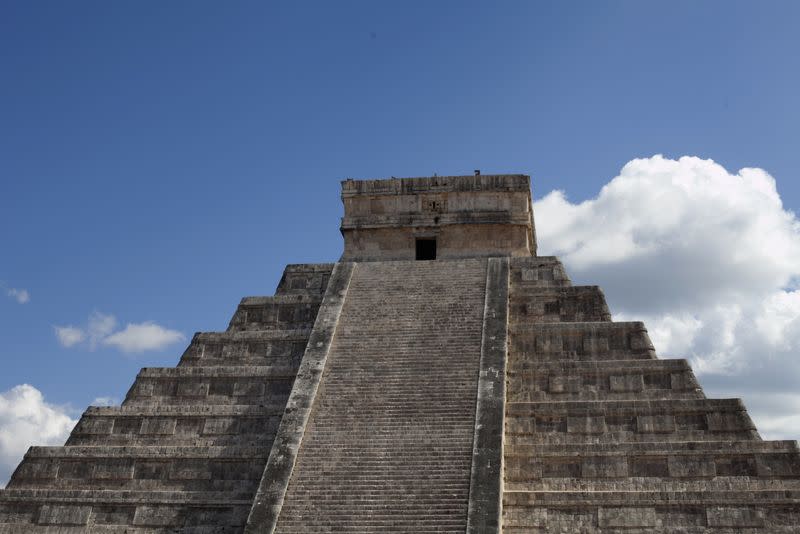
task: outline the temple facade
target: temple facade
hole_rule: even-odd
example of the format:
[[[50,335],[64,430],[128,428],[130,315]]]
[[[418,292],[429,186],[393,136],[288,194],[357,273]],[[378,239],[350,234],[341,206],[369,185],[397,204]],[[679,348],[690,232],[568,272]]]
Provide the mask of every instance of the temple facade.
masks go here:
[[[0,496],[0,533],[216,533],[457,533],[462,534],[605,533],[800,533],[800,453],[795,441],[762,441],[741,400],[707,398],[685,359],[659,359],[643,322],[614,322],[599,287],[573,285],[558,258],[538,255],[528,175],[479,175],[342,181],[344,252],[337,263],[288,265],[274,295],[242,298],[225,332],[197,332],[175,368],[142,368],[120,407],[88,407],[63,447],[31,447]]]

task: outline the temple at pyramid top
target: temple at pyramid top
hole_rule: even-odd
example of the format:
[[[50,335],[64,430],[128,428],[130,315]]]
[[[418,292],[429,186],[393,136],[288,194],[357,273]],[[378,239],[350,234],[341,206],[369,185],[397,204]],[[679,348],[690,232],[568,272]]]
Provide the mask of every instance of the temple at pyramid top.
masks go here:
[[[368,261],[459,258],[501,256],[536,256],[536,244],[529,176],[520,174],[504,175],[477,175],[471,176],[440,176],[416,178],[395,178],[384,180],[346,180],[342,182],[342,197],[345,212],[341,225],[345,246],[341,261]]]

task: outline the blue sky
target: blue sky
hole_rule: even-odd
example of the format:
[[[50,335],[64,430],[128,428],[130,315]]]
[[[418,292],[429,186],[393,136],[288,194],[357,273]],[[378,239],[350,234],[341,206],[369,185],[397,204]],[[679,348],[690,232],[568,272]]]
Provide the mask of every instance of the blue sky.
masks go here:
[[[334,261],[341,253],[339,179],[374,177],[513,172],[531,173],[536,199],[558,188],[573,202],[591,199],[634,158],[695,156],[716,161],[734,175],[742,167],[759,167],[775,178],[784,210],[799,210],[800,4],[793,2],[300,2],[4,1],[0,3],[0,274],[3,292],[25,289],[30,299],[23,304],[13,295],[0,299],[0,393],[25,382],[40,390],[48,403],[81,409],[98,397],[122,398],[140,366],[174,366],[186,342],[175,342],[161,349],[130,353],[100,339],[131,325],[153,324],[189,339],[194,331],[223,330],[241,296],[272,293],[285,263]],[[91,313],[115,316],[117,325],[90,343],[87,322]],[[86,332],[84,341],[64,348],[53,332],[56,327],[72,326]]]

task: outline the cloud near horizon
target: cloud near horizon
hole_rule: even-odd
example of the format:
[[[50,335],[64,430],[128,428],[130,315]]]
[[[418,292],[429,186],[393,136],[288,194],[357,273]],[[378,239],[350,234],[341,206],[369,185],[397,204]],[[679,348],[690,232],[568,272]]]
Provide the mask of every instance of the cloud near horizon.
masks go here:
[[[94,311],[89,317],[85,328],[71,326],[54,326],[56,338],[62,346],[68,348],[82,343],[86,341],[90,350],[94,350],[100,345],[114,347],[126,353],[138,353],[148,351],[160,350],[174,343],[185,340],[185,336],[180,332],[163,327],[151,321],[140,323],[128,323],[124,329],[116,330],[118,322],[113,315]]]
[[[30,445],[62,445],[77,422],[71,416],[66,408],[47,403],[39,390],[28,384],[22,384],[0,394],[0,489],[4,486]]]
[[[765,438],[800,437],[800,358],[800,288],[800,223],[794,213],[784,209],[773,177],[762,169],[746,168],[732,174],[716,162],[693,157],[671,159],[659,155],[630,161],[594,198],[572,204],[562,191],[553,191],[534,204],[540,253],[559,255],[575,283],[598,284],[603,288],[616,320],[645,320],[660,357],[688,357],[709,396],[742,396]]]

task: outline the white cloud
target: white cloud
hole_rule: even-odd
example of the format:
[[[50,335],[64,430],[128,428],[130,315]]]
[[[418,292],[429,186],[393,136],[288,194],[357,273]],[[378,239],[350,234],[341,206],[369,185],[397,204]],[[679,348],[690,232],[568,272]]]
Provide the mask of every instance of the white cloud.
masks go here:
[[[120,401],[115,397],[106,396],[104,397],[97,397],[91,402],[91,406],[112,406],[119,405]]]
[[[60,344],[65,347],[71,347],[88,340],[88,349],[93,350],[100,345],[115,347],[124,352],[132,353],[163,349],[176,342],[185,340],[185,336],[180,332],[168,329],[150,321],[141,323],[128,323],[124,329],[115,332],[118,323],[116,318],[112,315],[94,311],[89,317],[85,328],[70,326],[54,326],[55,332]]]
[[[24,304],[30,301],[30,293],[25,289],[11,288],[6,291],[8,296],[15,299],[19,304]]]
[[[0,488],[4,485],[30,445],[62,445],[77,421],[70,416],[66,409],[47,403],[39,390],[29,384],[22,384],[0,394]]]
[[[66,326],[62,327],[58,326],[54,326],[56,336],[60,344],[65,347],[71,347],[81,342],[86,338],[86,334],[82,329],[71,326]]]
[[[115,346],[124,352],[141,352],[151,350],[158,350],[176,342],[184,340],[184,336],[180,332],[167,329],[151,322],[136,324],[127,324],[126,328],[103,339],[103,344],[108,345]]]
[[[772,437],[787,436],[800,437],[800,341],[800,291],[793,286],[800,277],[800,223],[793,213],[784,209],[773,178],[765,170],[750,168],[731,173],[713,161],[686,156],[676,160],[658,156],[630,161],[593,199],[572,204],[562,191],[552,192],[534,204],[540,253],[560,255],[574,282],[602,285],[616,320],[645,320],[660,356],[689,357],[708,394],[743,396],[764,435]],[[768,396],[782,401],[765,404]]]
[[[116,318],[112,315],[95,311],[90,314],[88,321],[88,332],[90,347],[93,349],[107,337],[112,334],[117,324]]]

